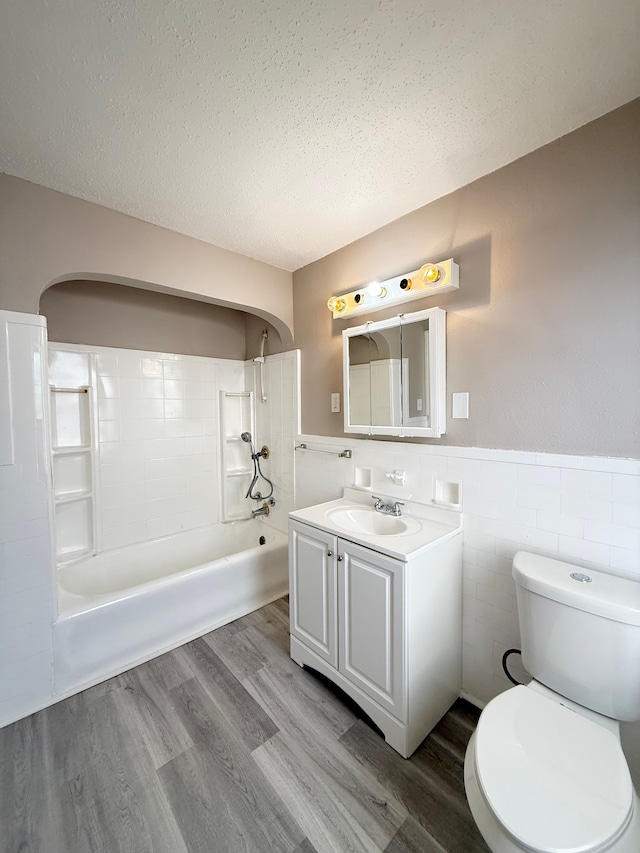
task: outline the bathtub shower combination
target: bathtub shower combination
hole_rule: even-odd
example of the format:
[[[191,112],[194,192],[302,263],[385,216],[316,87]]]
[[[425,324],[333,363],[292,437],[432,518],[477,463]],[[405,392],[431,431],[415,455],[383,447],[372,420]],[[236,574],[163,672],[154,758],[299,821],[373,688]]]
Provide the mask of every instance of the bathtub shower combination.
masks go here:
[[[65,693],[80,685],[98,681],[169,650],[248,613],[285,594],[288,590],[287,539],[284,534],[271,530],[257,520],[210,527],[173,535],[159,540],[102,553],[58,570],[59,617],[54,626],[54,664],[57,691]]]
[[[67,695],[103,680],[236,619],[288,592],[287,536],[265,523],[273,502],[273,485],[259,467],[268,450],[255,451],[248,428],[254,428],[253,395],[244,390],[243,364],[208,363],[213,360],[97,348],[93,351],[50,346],[52,448],[57,566],[58,617],[53,626],[55,695]],[[151,414],[162,408],[162,424],[194,433],[194,440],[166,439],[161,452],[185,450],[184,455],[145,464],[143,482],[112,484],[114,477],[126,476],[137,461],[126,454],[155,451],[159,425]],[[117,547],[137,516],[145,517],[144,526],[133,531],[136,542]],[[159,394],[182,392],[183,387],[197,395],[177,406],[172,396],[158,402]],[[168,414],[182,408],[197,413],[179,423]],[[171,511],[168,519],[150,515],[158,504]],[[158,394],[148,400],[144,393]]]

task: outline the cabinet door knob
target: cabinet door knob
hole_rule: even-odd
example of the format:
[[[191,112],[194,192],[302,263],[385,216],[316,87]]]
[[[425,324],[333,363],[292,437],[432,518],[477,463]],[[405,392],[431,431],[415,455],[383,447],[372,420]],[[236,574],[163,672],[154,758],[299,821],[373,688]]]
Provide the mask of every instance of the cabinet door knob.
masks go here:
[[[330,550],[327,551],[327,556],[329,557],[333,556],[333,552]]]
[[[337,556],[337,561],[342,561],[343,559],[344,558],[340,555]]]

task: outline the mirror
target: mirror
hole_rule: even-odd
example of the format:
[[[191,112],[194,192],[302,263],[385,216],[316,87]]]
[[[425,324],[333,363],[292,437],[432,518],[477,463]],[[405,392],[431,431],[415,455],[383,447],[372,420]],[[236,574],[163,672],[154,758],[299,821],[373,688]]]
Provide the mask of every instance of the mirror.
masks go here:
[[[349,338],[349,399],[352,423],[370,426],[401,427],[401,351],[400,328],[396,327],[367,334],[355,335]]]
[[[345,432],[387,435],[437,437],[445,432],[445,324],[446,312],[439,307],[343,330]]]

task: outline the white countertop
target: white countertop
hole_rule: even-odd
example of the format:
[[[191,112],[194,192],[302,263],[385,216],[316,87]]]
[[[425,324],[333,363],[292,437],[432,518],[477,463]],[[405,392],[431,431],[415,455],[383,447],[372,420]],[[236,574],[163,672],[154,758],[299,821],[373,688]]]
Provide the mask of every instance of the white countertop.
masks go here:
[[[330,516],[333,511],[341,508],[372,509],[373,505],[371,494],[352,489],[345,489],[344,497],[291,512],[290,519],[303,522],[357,544],[406,562],[421,552],[430,549],[438,543],[455,535],[462,530],[462,518],[460,513],[409,501],[402,509],[402,519],[411,521],[410,529],[401,534],[377,535],[339,527]],[[394,504],[394,499],[381,496],[386,503]]]

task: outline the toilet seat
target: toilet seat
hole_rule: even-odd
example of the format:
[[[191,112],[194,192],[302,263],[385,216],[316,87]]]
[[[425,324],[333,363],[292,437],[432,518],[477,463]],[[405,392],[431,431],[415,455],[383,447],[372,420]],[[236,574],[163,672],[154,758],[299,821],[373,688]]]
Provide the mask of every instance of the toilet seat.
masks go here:
[[[633,788],[628,767],[618,740],[612,732],[562,705],[523,686],[518,686],[503,693],[490,702],[481,715],[475,734],[475,752],[477,779],[483,796],[506,832],[523,848],[538,853],[597,853],[607,848],[625,829],[631,819],[633,804]]]

